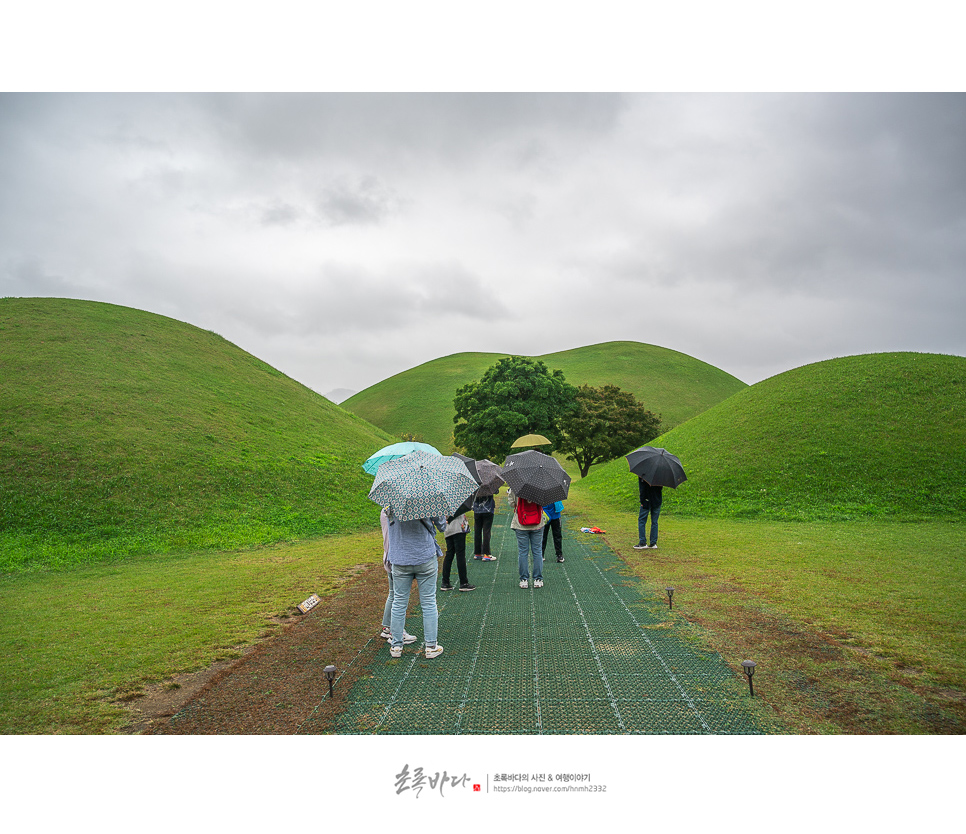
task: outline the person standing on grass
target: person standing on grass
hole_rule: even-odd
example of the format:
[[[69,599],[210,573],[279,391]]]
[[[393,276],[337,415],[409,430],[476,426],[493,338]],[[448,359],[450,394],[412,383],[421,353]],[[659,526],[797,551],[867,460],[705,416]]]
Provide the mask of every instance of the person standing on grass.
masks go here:
[[[563,504],[560,500],[554,503],[543,507],[543,511],[547,515],[548,521],[543,530],[542,546],[541,550],[543,555],[545,555],[550,532],[552,534],[556,556],[556,560],[559,564],[564,562],[564,557],[562,551],[562,538],[561,517],[563,510]]]
[[[518,558],[520,581],[520,587],[525,589],[529,588],[530,569],[529,571],[530,554],[532,554],[534,588],[543,588],[542,570],[543,564],[542,550],[544,521],[541,505],[527,501],[514,495],[512,489],[508,489],[508,503],[512,509],[511,526],[516,535],[518,543]]]
[[[388,555],[389,551],[388,533],[389,521],[385,508],[380,511],[380,523],[382,531],[384,547],[383,560],[383,565],[387,574],[389,590],[383,613],[382,626],[380,637],[387,640],[391,644],[391,614],[394,595],[394,589],[391,568]],[[409,644],[418,639],[404,630],[403,635],[403,644]]]
[[[455,556],[459,578],[459,590],[463,592],[473,591],[476,587],[468,581],[465,553],[466,538],[469,530],[469,524],[464,513],[448,520],[444,533],[446,544],[446,551],[442,569],[442,581],[440,589],[446,591],[454,589],[450,580],[452,563]]]
[[[472,509],[474,516],[474,560],[495,561],[496,557],[491,554],[491,531],[496,507],[493,494],[482,494],[478,492],[475,497]]]
[[[653,486],[639,476],[639,486],[640,506],[638,523],[639,535],[639,543],[633,549],[656,549],[658,538],[658,518],[660,514],[662,501],[662,486]],[[650,544],[647,543],[647,523],[649,516],[651,521],[650,538]]]
[[[443,647],[437,643],[438,625],[438,611],[436,599],[436,583],[438,572],[438,559],[443,554],[436,539],[436,531],[445,531],[445,520],[440,518],[405,521],[393,519],[390,515],[387,532],[389,559],[391,566],[393,590],[390,631],[390,653],[393,658],[399,658],[403,650],[406,616],[413,579],[417,582],[423,619],[425,656],[430,659],[437,657],[443,652]]]

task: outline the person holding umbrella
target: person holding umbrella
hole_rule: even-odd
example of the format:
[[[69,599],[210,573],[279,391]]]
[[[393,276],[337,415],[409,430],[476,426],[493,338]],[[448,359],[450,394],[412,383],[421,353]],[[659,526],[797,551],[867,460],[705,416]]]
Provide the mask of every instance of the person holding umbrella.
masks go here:
[[[474,516],[474,559],[485,561],[494,561],[497,559],[490,553],[491,547],[491,532],[496,508],[493,494],[482,494],[478,490],[472,508]]]
[[[381,632],[380,637],[387,640],[391,647],[391,616],[394,597],[394,588],[390,562],[388,556],[389,549],[388,538],[389,520],[385,508],[380,511],[380,523],[382,531],[384,548],[383,557],[383,565],[388,578],[388,595],[384,607]],[[409,644],[417,640],[416,636],[410,634],[404,630],[403,635],[403,644]]]
[[[656,549],[658,538],[658,522],[662,501],[662,486],[676,488],[687,479],[681,461],[665,449],[657,447],[644,446],[625,456],[631,472],[638,476],[640,504],[638,526],[640,539],[633,549]],[[647,536],[647,523],[649,517],[651,522],[650,545]]]
[[[515,495],[512,489],[508,489],[508,502],[512,510],[511,527],[515,532],[518,543],[518,555],[520,582],[520,588],[528,589],[530,576],[530,554],[532,554],[533,588],[542,588],[544,583],[542,575],[543,559],[542,551],[544,522],[542,506]]]
[[[417,583],[422,613],[426,657],[432,659],[443,653],[443,647],[437,643],[438,625],[438,611],[436,599],[436,582],[438,570],[438,558],[443,555],[436,538],[436,530],[443,532],[446,526],[444,517],[404,521],[389,517],[388,535],[388,552],[393,584],[393,597],[390,626],[391,636],[390,654],[394,658],[401,658],[405,637],[405,623],[413,579]]]
[[[368,497],[385,508],[388,521],[387,541],[393,581],[393,597],[390,627],[392,657],[399,658],[403,650],[406,614],[413,580],[417,582],[423,619],[426,658],[435,658],[444,651],[437,642],[438,616],[436,585],[441,549],[436,539],[436,531],[445,532],[445,519],[459,514],[464,503],[477,490],[478,484],[462,461],[417,450],[400,458],[381,462]]]
[[[512,508],[511,527],[515,532],[518,539],[520,587],[525,589],[529,587],[529,554],[533,553],[533,588],[543,588],[543,506],[567,499],[571,478],[554,458],[534,450],[528,450],[508,457],[503,468],[503,476],[508,488],[508,500]]]
[[[660,513],[662,501],[662,485],[652,486],[643,477],[639,477],[639,491],[640,505],[638,522],[639,538],[638,544],[634,545],[634,549],[657,549],[658,531],[658,520]],[[651,527],[650,532],[650,545],[647,544],[647,526],[648,518],[650,518]]]
[[[444,532],[446,548],[442,569],[442,581],[440,589],[445,591],[454,589],[450,581],[452,564],[455,556],[459,580],[459,591],[468,592],[475,590],[475,586],[470,583],[468,579],[465,552],[466,540],[469,529],[469,525],[464,512],[457,516],[449,519]]]

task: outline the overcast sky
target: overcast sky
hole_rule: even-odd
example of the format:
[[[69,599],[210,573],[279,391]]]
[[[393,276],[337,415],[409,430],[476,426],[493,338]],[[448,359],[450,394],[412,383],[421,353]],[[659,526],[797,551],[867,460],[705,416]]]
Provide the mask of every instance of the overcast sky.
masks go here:
[[[216,332],[322,394],[337,388],[359,390],[423,362],[464,350],[536,355],[612,340],[633,340],[683,351],[751,383],[803,364],[855,353],[906,350],[966,355],[966,94],[90,94],[0,95],[0,295],[93,299],[157,312]]]

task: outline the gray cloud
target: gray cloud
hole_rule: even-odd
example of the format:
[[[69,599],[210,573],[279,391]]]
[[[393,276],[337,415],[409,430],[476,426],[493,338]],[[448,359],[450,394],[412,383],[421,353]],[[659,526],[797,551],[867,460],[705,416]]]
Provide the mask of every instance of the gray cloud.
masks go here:
[[[635,339],[681,350],[752,382],[796,365],[844,354],[894,349],[966,353],[963,327],[966,245],[966,97],[960,94],[626,95],[549,94],[4,95],[0,104],[0,294],[86,297],[148,309],[213,329],[321,392],[342,386],[358,390],[410,366],[460,350],[539,354],[612,339]]]

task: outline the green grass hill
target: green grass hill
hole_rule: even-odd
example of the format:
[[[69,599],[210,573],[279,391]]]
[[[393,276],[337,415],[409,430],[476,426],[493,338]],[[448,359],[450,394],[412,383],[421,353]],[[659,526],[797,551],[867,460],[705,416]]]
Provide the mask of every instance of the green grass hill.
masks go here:
[[[570,384],[598,386],[612,384],[632,393],[651,411],[661,416],[665,426],[676,426],[747,387],[745,383],[719,369],[679,352],[637,342],[609,342],[531,358],[543,361],[551,370],[560,369]],[[397,438],[406,433],[413,434],[434,445],[445,454],[453,450],[453,400],[457,389],[465,384],[479,380],[487,369],[508,354],[482,353],[460,353],[428,362],[389,378],[347,399],[342,405]]]
[[[155,314],[102,303],[57,299],[3,298],[0,307],[0,571],[65,566],[143,553],[238,547],[345,531],[378,524],[378,508],[366,497],[372,479],[361,470],[361,462],[392,439],[379,430],[211,332]]]
[[[872,517],[900,520],[961,517],[966,513],[966,358],[935,354],[887,353],[846,357],[804,366],[757,383],[651,442],[680,456],[689,479],[676,490],[665,490],[665,509],[680,514],[801,520],[843,520]],[[634,508],[637,504],[637,481],[622,458],[593,470],[581,486],[616,505]]]

